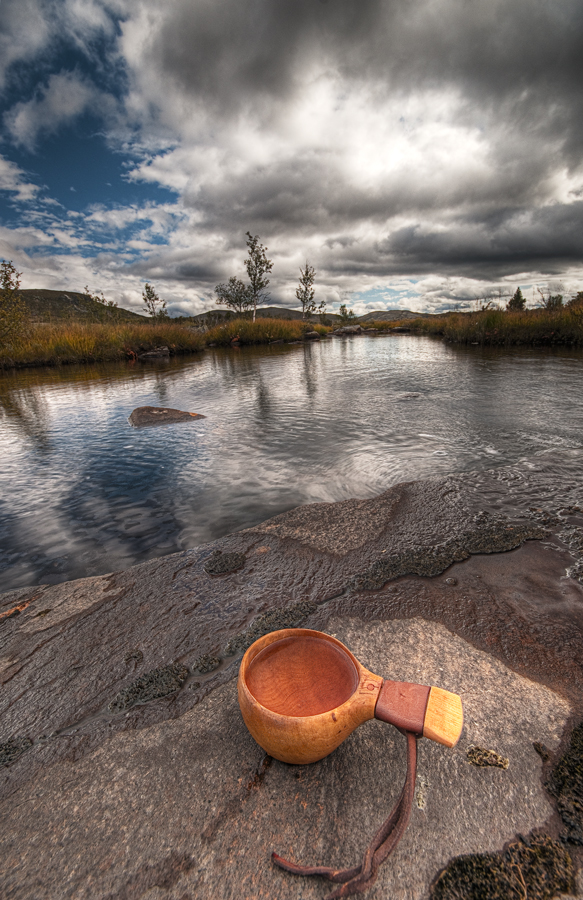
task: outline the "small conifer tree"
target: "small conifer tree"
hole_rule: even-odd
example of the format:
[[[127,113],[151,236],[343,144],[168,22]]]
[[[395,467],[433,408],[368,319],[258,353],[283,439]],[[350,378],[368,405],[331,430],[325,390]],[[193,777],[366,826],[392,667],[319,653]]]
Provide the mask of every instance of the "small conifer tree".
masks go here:
[[[520,287],[517,288],[514,294],[507,304],[507,311],[519,311],[524,310],[526,305],[526,301],[522,294]]]

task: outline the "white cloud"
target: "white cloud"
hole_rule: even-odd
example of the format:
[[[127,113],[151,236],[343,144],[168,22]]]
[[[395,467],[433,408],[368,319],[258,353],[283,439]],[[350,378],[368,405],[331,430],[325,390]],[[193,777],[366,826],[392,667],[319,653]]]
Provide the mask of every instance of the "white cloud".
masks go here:
[[[97,91],[88,81],[77,73],[63,72],[50,76],[46,86],[39,90],[38,94],[34,99],[16,104],[5,116],[5,122],[9,132],[14,141],[30,149],[35,147],[39,134],[48,134],[56,132],[60,126],[71,121],[87,109],[90,104],[94,107],[98,99]]]
[[[3,0],[0,9],[0,88],[4,87],[8,70],[14,62],[22,60],[30,60],[45,46],[51,31],[48,17],[43,9],[44,5],[40,0]]]
[[[16,195],[15,199],[21,201],[27,201],[35,199],[39,190],[39,186],[27,180],[26,174],[15,163],[0,156],[0,190],[12,192]]]

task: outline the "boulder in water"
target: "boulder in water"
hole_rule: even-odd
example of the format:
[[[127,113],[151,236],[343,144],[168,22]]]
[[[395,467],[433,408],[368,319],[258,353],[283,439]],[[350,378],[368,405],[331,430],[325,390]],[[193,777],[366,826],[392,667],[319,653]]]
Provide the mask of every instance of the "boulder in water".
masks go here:
[[[131,425],[137,427],[175,423],[185,421],[192,421],[193,419],[206,418],[203,415],[171,408],[145,406],[134,409],[128,420]]]

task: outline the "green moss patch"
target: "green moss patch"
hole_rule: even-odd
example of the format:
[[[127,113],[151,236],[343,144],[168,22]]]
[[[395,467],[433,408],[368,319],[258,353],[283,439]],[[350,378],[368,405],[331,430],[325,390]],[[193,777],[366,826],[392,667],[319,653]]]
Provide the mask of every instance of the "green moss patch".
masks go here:
[[[574,844],[583,845],[583,721],[573,731],[568,749],[559,761],[553,771],[546,786],[552,795],[556,798],[558,811],[565,826],[564,839]]]
[[[189,671],[186,666],[178,664],[172,664],[150,671],[134,681],[126,688],[119,692],[108,705],[108,710],[113,713],[117,713],[128,710],[136,704],[142,704],[168,695],[180,689],[189,675]]]
[[[551,900],[559,894],[570,893],[575,890],[573,862],[563,846],[546,835],[529,838],[522,838],[500,853],[462,856],[453,860],[439,876],[431,891],[431,900]]]

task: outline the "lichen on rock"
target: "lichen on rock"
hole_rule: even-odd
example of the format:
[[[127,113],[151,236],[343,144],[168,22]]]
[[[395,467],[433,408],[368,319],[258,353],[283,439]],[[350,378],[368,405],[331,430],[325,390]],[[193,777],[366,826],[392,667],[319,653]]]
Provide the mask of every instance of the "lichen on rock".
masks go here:
[[[239,552],[225,553],[216,549],[205,563],[203,567],[206,573],[213,576],[228,574],[242,568],[245,564],[246,558],[245,554]]]
[[[564,839],[574,844],[583,845],[583,721],[572,731],[569,747],[556,765],[546,785],[550,792],[556,799],[558,811],[565,826]]]
[[[544,762],[547,762],[550,758],[551,755],[549,750],[542,742],[536,741],[532,743],[534,749]]]
[[[445,870],[440,874],[431,891],[431,900],[512,900],[550,900],[562,893],[569,893],[575,889],[573,864],[570,856],[563,846],[545,834],[529,838],[522,838],[500,853],[461,856],[451,861]]]
[[[272,610],[255,618],[247,629],[231,638],[225,646],[224,655],[231,656],[244,651],[256,640],[269,632],[280,629],[298,627],[306,617],[316,610],[316,604],[310,601],[302,601],[287,608]]]
[[[548,535],[547,531],[538,524],[514,525],[503,519],[489,522],[435,547],[397,554],[375,560],[365,572],[354,576],[352,583],[354,590],[379,590],[390,580],[407,575],[416,575],[428,577],[439,575],[455,562],[461,562],[473,554],[497,553],[514,549],[527,540],[541,539]]]
[[[496,767],[504,769],[508,769],[509,763],[508,758],[503,757],[493,750],[481,748],[476,746],[471,746],[467,751],[466,755],[469,762],[473,765],[479,767]]]
[[[189,675],[189,671],[186,666],[179,664],[171,664],[150,671],[132,682],[129,686],[118,693],[108,705],[108,710],[113,713],[117,713],[129,710],[132,706],[164,697],[180,689]]]
[[[205,654],[197,659],[192,668],[192,673],[197,672],[200,674],[205,674],[213,671],[220,666],[221,661],[218,657]]]
[[[28,738],[13,738],[3,743],[0,743],[0,766],[7,766],[13,762],[32,746],[32,741]]]

